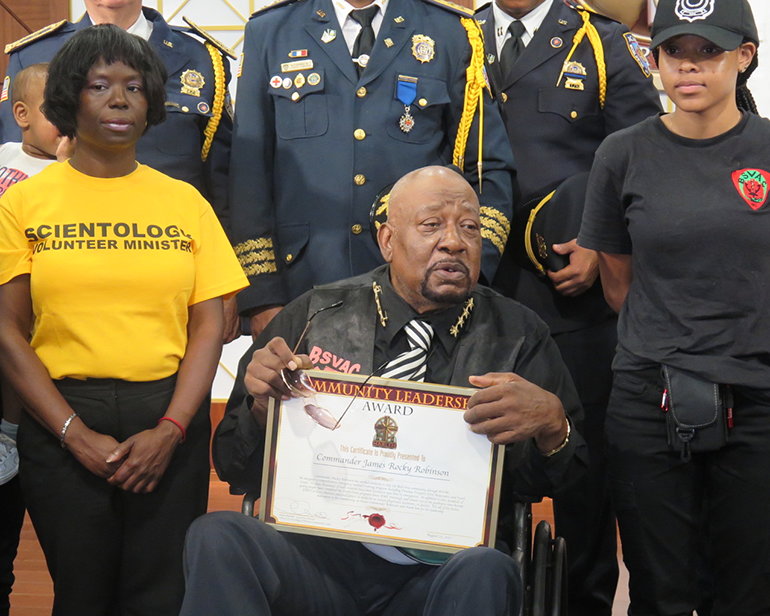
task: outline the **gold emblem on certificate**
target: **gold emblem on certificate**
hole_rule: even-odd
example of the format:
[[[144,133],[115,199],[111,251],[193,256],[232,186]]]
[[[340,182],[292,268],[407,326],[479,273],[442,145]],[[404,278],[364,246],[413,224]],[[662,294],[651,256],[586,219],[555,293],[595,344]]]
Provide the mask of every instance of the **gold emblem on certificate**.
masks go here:
[[[415,58],[422,63],[426,63],[432,61],[435,55],[435,41],[427,35],[417,34],[412,37],[412,53]]]
[[[394,449],[397,447],[396,438],[396,434],[398,431],[398,426],[395,420],[388,415],[377,420],[374,426],[375,432],[375,436],[372,442],[373,447],[389,449]]]
[[[182,85],[181,89],[181,93],[197,97],[201,96],[201,89],[205,84],[205,79],[201,73],[192,69],[188,69],[181,74],[180,79]]]

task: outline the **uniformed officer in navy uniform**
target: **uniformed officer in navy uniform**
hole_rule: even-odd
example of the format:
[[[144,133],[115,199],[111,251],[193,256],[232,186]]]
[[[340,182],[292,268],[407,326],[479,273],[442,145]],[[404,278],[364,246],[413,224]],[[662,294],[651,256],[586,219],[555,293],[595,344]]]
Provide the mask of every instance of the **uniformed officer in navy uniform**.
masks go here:
[[[140,140],[137,150],[138,160],[175,178],[186,181],[198,188],[210,202],[224,224],[227,218],[227,184],[232,126],[228,85],[230,76],[229,63],[225,56],[233,54],[194,24],[189,29],[169,25],[157,11],[141,6],[141,0],[128,0],[118,8],[101,7],[95,0],[85,0],[87,12],[76,24],[61,20],[6,46],[5,52],[10,54],[9,65],[0,96],[0,143],[20,140],[20,134],[12,115],[10,85],[15,74],[30,64],[50,61],[63,44],[77,31],[96,23],[113,23],[147,40],[162,59],[168,72],[166,109],[167,115],[165,122],[150,129]]]
[[[488,72],[502,105],[503,115],[517,165],[521,203],[535,203],[566,179],[589,171],[596,148],[607,135],[660,111],[659,96],[653,84],[650,67],[635,37],[623,26],[575,2],[559,0],[496,0],[476,13],[485,35]],[[569,259],[569,265],[558,271],[541,274],[522,266],[519,258],[528,211],[516,211],[514,228],[494,283],[496,289],[534,309],[548,324],[575,381],[585,409],[586,423],[583,430],[592,453],[592,468],[587,478],[573,490],[554,499],[557,532],[567,539],[570,560],[569,609],[570,616],[610,616],[617,579],[615,524],[609,503],[602,452],[603,423],[612,380],[610,367],[616,341],[614,312],[605,304],[599,283],[596,255],[572,241],[549,247]]]
[[[483,274],[492,278],[509,232],[512,163],[510,149],[495,100],[491,97],[483,66],[483,40],[471,11],[443,0],[282,0],[255,13],[247,25],[239,80],[231,172],[232,225],[236,251],[252,285],[238,296],[241,313],[251,317],[252,331],[258,333],[281,306],[314,286],[365,272],[381,263],[381,255],[368,230],[370,208],[378,193],[410,170],[428,165],[456,163],[480,195],[484,245]],[[481,156],[479,163],[479,127],[481,123]]]

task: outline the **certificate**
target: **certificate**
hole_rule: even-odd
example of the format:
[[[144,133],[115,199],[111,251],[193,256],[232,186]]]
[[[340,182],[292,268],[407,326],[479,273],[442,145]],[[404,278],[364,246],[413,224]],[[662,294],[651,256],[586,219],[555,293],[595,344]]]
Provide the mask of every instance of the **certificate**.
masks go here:
[[[260,518],[280,530],[450,553],[469,547],[494,544],[504,447],[491,444],[485,436],[473,433],[462,417],[473,389],[311,370],[305,372],[312,390],[287,401],[271,401],[268,416]]]

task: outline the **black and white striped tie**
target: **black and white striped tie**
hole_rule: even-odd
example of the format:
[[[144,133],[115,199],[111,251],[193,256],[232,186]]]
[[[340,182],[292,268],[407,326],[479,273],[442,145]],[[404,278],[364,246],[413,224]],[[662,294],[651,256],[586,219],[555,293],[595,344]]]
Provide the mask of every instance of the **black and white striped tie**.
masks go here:
[[[386,365],[381,377],[403,379],[422,382],[425,378],[427,365],[427,358],[434,332],[429,323],[414,318],[403,327],[407,336],[410,349],[400,354]]]

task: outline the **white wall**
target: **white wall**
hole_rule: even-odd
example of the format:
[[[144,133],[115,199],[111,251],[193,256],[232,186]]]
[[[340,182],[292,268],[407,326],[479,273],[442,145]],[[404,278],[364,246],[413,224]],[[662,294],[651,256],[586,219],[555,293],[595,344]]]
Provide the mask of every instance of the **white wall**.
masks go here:
[[[760,36],[759,67],[750,80],[749,85],[756,100],[760,114],[770,118],[770,2],[766,0],[750,0],[759,31]]]

